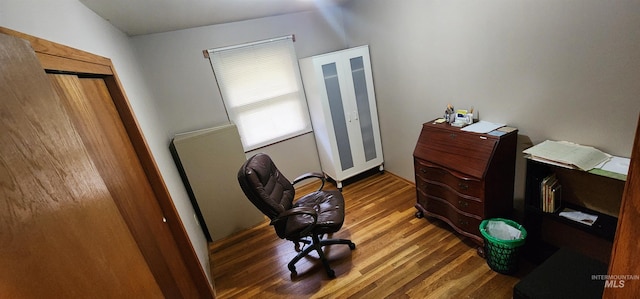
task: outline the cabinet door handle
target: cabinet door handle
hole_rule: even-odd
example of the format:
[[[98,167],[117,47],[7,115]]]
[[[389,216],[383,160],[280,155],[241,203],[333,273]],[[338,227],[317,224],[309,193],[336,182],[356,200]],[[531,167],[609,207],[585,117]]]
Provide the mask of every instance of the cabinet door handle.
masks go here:
[[[469,204],[468,202],[461,200],[458,201],[458,202],[461,207],[467,208]]]
[[[463,190],[468,190],[469,187],[468,184],[462,183],[458,183],[458,187]]]

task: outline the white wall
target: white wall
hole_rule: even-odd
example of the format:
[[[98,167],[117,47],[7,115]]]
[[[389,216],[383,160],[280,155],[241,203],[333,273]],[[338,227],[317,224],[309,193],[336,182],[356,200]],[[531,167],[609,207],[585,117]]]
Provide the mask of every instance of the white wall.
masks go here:
[[[294,34],[296,39],[294,44],[297,54],[300,58],[345,48],[345,40],[341,22],[337,24],[319,12],[304,12],[300,13],[251,20],[134,37],[132,41],[139,55],[142,68],[147,82],[154,95],[154,103],[158,108],[162,116],[163,125],[169,130],[169,139],[175,134],[214,126],[228,122],[222,101],[209,60],[203,57],[203,50]],[[308,134],[248,153],[265,152],[270,155],[283,173],[290,179],[309,171],[320,171],[320,165],[313,134]],[[329,9],[333,17],[340,16],[339,9]]]
[[[412,154],[422,123],[442,115],[448,102],[459,108],[476,107],[481,119],[508,124],[520,128],[519,149],[546,139],[571,141],[596,147],[610,154],[629,157],[640,110],[640,1],[609,0],[492,0],[486,1],[464,0],[407,0],[399,1],[371,0],[355,0],[347,4],[345,11],[345,28],[350,46],[369,44],[371,53],[386,164],[386,169],[413,181]],[[520,157],[517,164],[516,199],[524,198],[524,163]]]
[[[15,30],[109,58],[112,60],[128,98],[169,190],[205,272],[209,274],[208,249],[205,237],[193,216],[194,212],[168,149],[166,128],[157,110],[151,94],[143,79],[143,73],[135,56],[133,48],[128,37],[76,0],[1,0],[0,5],[0,26]]]

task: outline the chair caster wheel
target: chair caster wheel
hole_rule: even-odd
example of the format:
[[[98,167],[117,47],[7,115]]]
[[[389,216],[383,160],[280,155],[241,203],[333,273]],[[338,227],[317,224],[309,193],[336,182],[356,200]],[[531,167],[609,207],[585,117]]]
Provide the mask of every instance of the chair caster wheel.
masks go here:
[[[419,211],[415,213],[415,217],[419,219],[423,218],[424,216],[424,214],[420,211]]]
[[[297,275],[297,272],[295,266],[290,266],[288,267],[291,273],[291,275],[292,277]]]
[[[334,270],[330,269],[331,270],[327,270],[328,277],[330,278],[334,278],[336,277],[335,272]]]
[[[349,243],[348,245],[351,250],[355,250],[356,248],[356,247],[355,243]]]

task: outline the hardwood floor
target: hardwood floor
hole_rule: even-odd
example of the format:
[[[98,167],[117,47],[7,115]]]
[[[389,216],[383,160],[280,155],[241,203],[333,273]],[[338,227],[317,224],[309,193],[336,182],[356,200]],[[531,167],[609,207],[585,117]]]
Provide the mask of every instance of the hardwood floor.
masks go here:
[[[320,262],[313,258],[303,259],[295,265],[299,274],[292,278],[286,265],[296,253],[292,242],[279,239],[267,221],[253,228],[241,232],[210,245],[212,275],[214,280],[218,298],[511,298],[513,287],[526,270],[523,266],[515,276],[502,275],[491,270],[483,259],[477,255],[474,243],[456,233],[444,222],[427,218],[419,219],[415,217],[415,188],[413,184],[389,173],[373,175],[344,186],[343,191],[346,202],[346,219],[341,231],[332,236],[336,238],[350,238],[358,247],[352,251],[345,245],[334,245],[324,249],[338,278],[329,279]],[[299,188],[298,195],[315,190],[313,184]],[[336,188],[330,183],[324,188]]]

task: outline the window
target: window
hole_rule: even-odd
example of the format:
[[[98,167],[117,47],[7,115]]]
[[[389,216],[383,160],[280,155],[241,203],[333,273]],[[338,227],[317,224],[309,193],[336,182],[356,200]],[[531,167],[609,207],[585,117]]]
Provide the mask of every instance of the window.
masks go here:
[[[293,43],[293,36],[280,38],[236,46],[209,50],[210,59],[229,118],[238,128],[245,151],[250,151],[270,144],[312,131],[299,72],[298,64]]]

